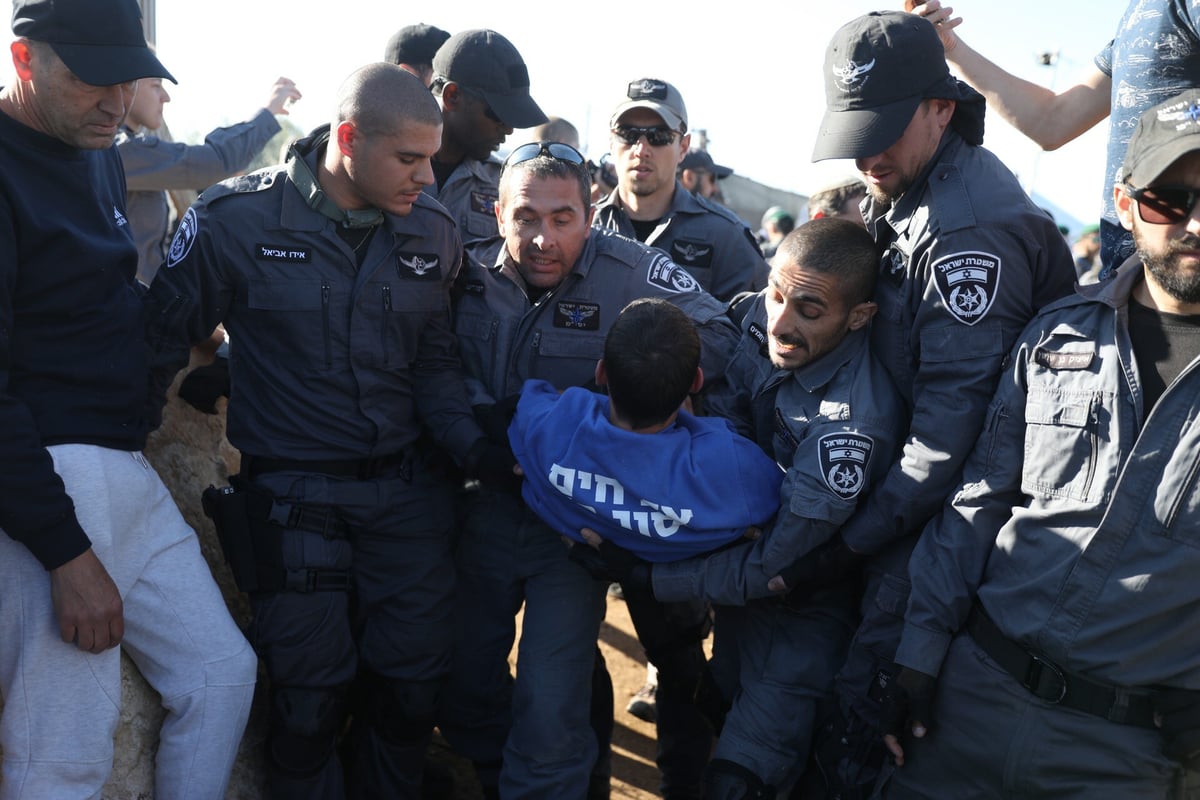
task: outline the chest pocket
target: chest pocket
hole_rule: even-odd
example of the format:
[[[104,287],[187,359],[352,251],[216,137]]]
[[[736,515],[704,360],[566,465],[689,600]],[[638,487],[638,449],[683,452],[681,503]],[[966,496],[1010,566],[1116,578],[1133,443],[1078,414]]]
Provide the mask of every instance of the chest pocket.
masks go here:
[[[539,332],[535,337],[533,348],[536,361],[531,377],[543,378],[557,386],[584,385],[593,382],[596,362],[603,356],[605,334],[589,332],[550,329]]]
[[[331,326],[334,291],[330,282],[318,279],[310,280],[288,280],[284,281],[250,281],[247,287],[246,306],[258,320],[268,324],[256,324],[256,346],[267,352],[293,355],[298,351],[314,355],[323,354],[326,365],[332,361],[333,333]]]
[[[401,281],[372,285],[366,292],[366,303],[378,299],[381,312],[380,337],[381,363],[388,366],[406,367],[415,359],[422,330],[427,319],[438,313],[448,313],[444,291],[440,282]]]
[[[1098,395],[1093,393],[1064,391],[1030,386],[1025,409],[1026,426],[1021,489],[1030,496],[1068,498],[1082,502],[1096,502],[1101,492],[1097,486],[1096,475],[1101,444],[1102,419],[1106,414]]]

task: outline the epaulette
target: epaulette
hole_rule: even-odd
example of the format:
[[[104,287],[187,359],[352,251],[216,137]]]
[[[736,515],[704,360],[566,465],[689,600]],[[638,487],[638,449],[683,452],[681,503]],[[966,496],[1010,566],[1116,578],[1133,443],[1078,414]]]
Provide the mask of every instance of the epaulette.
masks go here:
[[[277,165],[268,167],[243,175],[236,176],[220,181],[206,189],[199,195],[198,200],[210,205],[221,198],[233,195],[262,191],[273,187],[284,174],[283,168]]]
[[[596,256],[606,256],[631,269],[643,264],[657,256],[663,256],[662,251],[650,247],[611,229],[591,227],[590,234]]]
[[[455,223],[454,217],[438,200],[423,192],[417,198],[414,206],[437,213],[453,224]]]
[[[748,229],[748,225],[730,209],[718,203],[698,195],[693,194],[693,198],[696,202],[700,206],[710,213],[714,213],[722,217],[728,221],[744,228]]]
[[[930,219],[935,220],[938,230],[944,234],[973,227],[977,222],[971,198],[960,171],[955,164],[940,164],[935,166],[928,180],[931,200]]]

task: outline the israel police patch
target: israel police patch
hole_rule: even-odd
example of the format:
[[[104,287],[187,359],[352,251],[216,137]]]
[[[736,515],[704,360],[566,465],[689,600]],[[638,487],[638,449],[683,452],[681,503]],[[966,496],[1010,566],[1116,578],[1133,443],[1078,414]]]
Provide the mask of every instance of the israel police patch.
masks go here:
[[[477,191],[470,192],[470,206],[472,211],[490,216],[494,216],[495,210],[495,205],[498,199],[497,195],[489,193]]]
[[[196,213],[190,206],[179,223],[167,254],[166,267],[171,268],[184,259],[188,254],[195,241],[198,231],[198,223]]]
[[[998,290],[1001,264],[999,257],[993,254],[979,251],[965,251],[943,257],[932,264],[931,268],[938,291],[945,306],[956,319],[968,325],[973,325],[982,320],[991,308]]]
[[[664,256],[659,256],[652,261],[647,273],[647,280],[649,284],[674,293],[693,292],[701,292],[701,287],[694,277],[684,269]]]
[[[599,330],[600,318],[599,314],[600,306],[594,303],[559,301],[556,306],[553,322],[553,327],[595,331]]]
[[[853,499],[860,493],[866,482],[866,471],[874,445],[873,439],[865,435],[854,433],[841,432],[827,434],[818,440],[820,469],[828,488],[836,495],[844,499]]]

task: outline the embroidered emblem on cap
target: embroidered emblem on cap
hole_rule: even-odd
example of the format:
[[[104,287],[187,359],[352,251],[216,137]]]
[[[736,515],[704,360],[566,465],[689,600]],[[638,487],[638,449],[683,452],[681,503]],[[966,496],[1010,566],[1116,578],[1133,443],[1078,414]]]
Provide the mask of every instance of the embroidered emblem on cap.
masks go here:
[[[1174,104],[1156,112],[1157,120],[1162,123],[1178,122],[1177,130],[1181,130],[1189,124],[1195,124],[1200,123],[1200,103],[1194,101],[1180,109],[1181,104]]]
[[[701,291],[701,287],[694,277],[684,269],[664,256],[659,256],[651,263],[647,275],[647,282],[652,285],[676,293]]]
[[[642,79],[628,83],[627,97],[634,100],[651,99],[663,101],[667,100],[667,86],[665,82],[648,79]]]
[[[409,270],[412,275],[424,279],[435,279],[439,277],[438,269],[440,260],[436,254],[397,254],[398,263]],[[398,273],[404,277],[406,273],[398,268]]]
[[[839,85],[845,91],[859,90],[869,79],[868,73],[873,69],[877,59],[873,59],[868,63],[860,65],[851,59],[843,66],[834,66],[830,69],[836,77]]]
[[[553,323],[554,327],[584,330],[599,330],[600,317],[598,315],[600,308],[599,304],[575,302],[559,301],[556,307]]]
[[[829,489],[842,499],[851,499],[857,496],[864,487],[866,480],[866,471],[874,446],[873,439],[865,435],[850,433],[831,433],[821,437],[818,443],[819,451],[818,455],[820,470]]]
[[[198,223],[194,208],[189,208],[179,223],[176,233],[172,240],[167,256],[166,267],[171,268],[184,259],[189,253],[198,233]]]
[[[968,325],[974,325],[985,317],[993,304],[999,283],[1001,262],[997,256],[986,252],[966,251],[943,257],[931,266],[936,286],[944,304],[955,318]]]

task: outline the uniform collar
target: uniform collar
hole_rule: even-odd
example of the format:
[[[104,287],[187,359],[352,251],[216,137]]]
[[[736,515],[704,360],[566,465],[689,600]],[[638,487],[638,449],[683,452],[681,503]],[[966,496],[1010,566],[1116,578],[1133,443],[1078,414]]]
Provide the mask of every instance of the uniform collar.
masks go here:
[[[918,209],[924,201],[926,187],[933,172],[944,161],[954,161],[958,151],[965,143],[959,134],[948,126],[933,156],[914,182],[896,204],[885,213],[880,215],[875,211],[877,205],[874,199],[869,200],[867,220],[869,227],[887,223],[895,232],[897,237],[906,232]]]
[[[857,356],[863,348],[867,346],[869,325],[857,330],[850,331],[835,349],[816,360],[792,372],[793,377],[808,393],[814,393],[830,383],[839,371]]]

